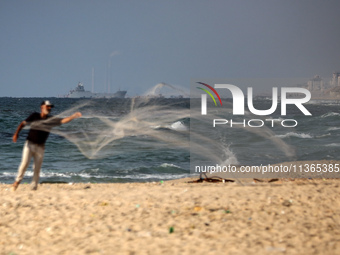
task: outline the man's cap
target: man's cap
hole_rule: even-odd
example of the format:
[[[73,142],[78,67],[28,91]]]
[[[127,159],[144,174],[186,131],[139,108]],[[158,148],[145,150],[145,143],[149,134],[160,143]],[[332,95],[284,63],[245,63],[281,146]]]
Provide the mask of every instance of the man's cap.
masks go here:
[[[42,105],[51,106],[53,109],[54,105],[52,104],[51,103],[49,100],[46,100],[42,102],[41,105],[42,107]]]

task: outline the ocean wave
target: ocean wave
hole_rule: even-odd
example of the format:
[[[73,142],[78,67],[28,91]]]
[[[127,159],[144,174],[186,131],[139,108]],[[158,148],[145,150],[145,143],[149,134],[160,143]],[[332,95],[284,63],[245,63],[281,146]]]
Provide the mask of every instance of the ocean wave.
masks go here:
[[[266,119],[270,120],[281,121],[286,120],[284,118],[280,117],[276,118],[270,117]]]
[[[193,174],[186,174],[165,174],[167,175],[159,174],[140,174],[136,175],[116,176],[112,176],[108,177],[104,176],[91,176],[91,178],[86,177],[82,177],[81,183],[82,182],[92,182],[90,181],[99,182],[112,182],[117,182],[117,180],[125,180],[128,182],[141,182],[139,181],[145,182],[152,181],[169,180],[180,179],[189,177],[194,175]],[[66,180],[61,178],[59,179],[55,178],[51,179],[42,177],[41,179],[41,183],[78,183],[80,179],[73,179],[69,178]],[[8,180],[0,178],[0,183],[12,183],[8,181]],[[25,180],[21,183],[30,183],[30,180]]]
[[[332,128],[328,128],[327,131],[331,131],[340,130],[340,127],[330,127]]]
[[[319,136],[316,136],[316,138],[321,138],[329,136],[331,136],[331,133],[327,133]]]
[[[167,163],[164,163],[159,166],[166,168],[169,167],[180,168],[182,168],[176,165]]]
[[[163,125],[150,126],[151,128],[156,130],[161,129],[168,129],[176,131],[188,131],[188,127],[183,124],[183,122],[179,121],[177,121],[170,125],[166,125],[162,126]]]
[[[329,113],[324,114],[320,117],[323,118],[324,118],[336,116],[340,116],[340,113],[333,112],[329,112]]]
[[[172,124],[171,124],[170,128],[173,130],[180,131],[186,131],[189,129],[180,121],[178,121],[176,122]]]
[[[43,182],[49,179],[56,181],[74,182],[73,178],[82,178],[82,182],[86,181],[86,179],[90,179],[103,180],[107,181],[111,179],[129,179],[134,181],[143,180],[147,181],[148,180],[167,180],[185,178],[191,175],[189,173],[165,174],[159,174],[155,173],[151,174],[147,173],[146,174],[142,173],[134,173],[122,175],[112,174],[114,175],[96,174],[96,175],[84,173],[83,172],[77,173],[70,172],[66,173],[50,172],[41,172],[40,175],[41,181]],[[17,172],[2,172],[0,175],[0,184],[2,178],[7,179],[13,179],[17,176]],[[26,171],[25,175],[26,179],[33,177],[33,171]],[[179,168],[181,167],[171,164],[164,163],[160,166],[165,167],[174,167]],[[79,182],[79,179],[78,180],[75,182]]]
[[[340,143],[333,143],[325,145],[327,147],[340,147]]]
[[[168,180],[185,178],[190,176],[190,174],[138,174],[136,175],[118,176],[115,178],[128,179],[132,179],[137,180],[135,179],[142,180],[152,180],[156,179],[163,180]]]
[[[313,99],[315,100],[311,100],[305,104],[323,105],[339,105],[339,101],[337,100],[323,100]]]
[[[102,115],[94,116],[87,116],[85,115],[84,117],[84,115],[80,118],[85,119],[95,120],[100,119],[106,119],[115,120],[119,119],[119,116],[100,116]]]
[[[289,132],[289,133],[282,135],[276,135],[276,137],[281,138],[295,137],[305,139],[314,138],[309,134],[301,133]]]
[[[97,175],[99,176],[92,175],[85,173],[73,173],[71,172],[67,173],[49,172],[43,172],[43,171],[40,173],[40,177],[43,178],[67,178],[69,179],[75,177],[90,178],[94,177],[105,178],[111,178],[111,176],[106,175]],[[16,177],[17,173],[18,172],[3,172],[2,175],[8,177]],[[25,177],[33,177],[33,171],[26,171],[25,173]]]

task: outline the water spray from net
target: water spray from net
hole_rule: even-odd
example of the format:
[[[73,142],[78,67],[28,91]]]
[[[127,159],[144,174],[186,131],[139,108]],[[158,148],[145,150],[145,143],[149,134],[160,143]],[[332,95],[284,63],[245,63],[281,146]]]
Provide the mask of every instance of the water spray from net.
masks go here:
[[[189,100],[181,100],[178,95],[190,96],[185,90],[163,83],[159,83],[140,97],[122,100],[119,105],[111,106],[108,102],[111,100],[91,100],[85,101],[61,113],[57,117],[64,117],[81,110],[83,116],[70,124],[51,129],[51,132],[63,137],[75,145],[84,156],[91,159],[105,158],[122,153],[121,148],[123,145],[125,150],[137,151],[146,148],[175,148],[190,151],[202,158],[207,158],[219,164],[239,164],[227,141],[227,132],[222,138],[210,137],[199,132],[193,132],[190,128],[193,119],[204,121],[201,115],[190,112]],[[271,140],[287,157],[294,157],[294,152],[291,147],[273,133],[270,129],[264,127],[259,129],[245,128],[247,131]],[[225,114],[231,113],[231,107],[224,107]],[[168,98],[176,96],[177,100],[172,100]]]

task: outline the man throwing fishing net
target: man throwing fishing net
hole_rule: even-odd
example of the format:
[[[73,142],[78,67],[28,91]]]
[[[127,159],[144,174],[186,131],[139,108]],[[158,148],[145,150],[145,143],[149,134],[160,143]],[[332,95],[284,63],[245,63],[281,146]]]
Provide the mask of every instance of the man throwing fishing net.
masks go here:
[[[77,112],[70,116],[63,118],[59,118],[49,115],[54,105],[50,103],[50,101],[46,100],[41,103],[40,109],[40,113],[36,112],[32,113],[28,118],[20,123],[16,131],[13,136],[13,142],[17,142],[18,136],[20,132],[26,125],[30,125],[30,129],[23,150],[21,163],[18,169],[18,173],[15,181],[12,186],[12,190],[15,191],[18,187],[23,178],[25,172],[30,163],[32,156],[34,159],[34,167],[33,165],[34,172],[32,180],[32,190],[36,190],[38,186],[40,171],[43,160],[45,148],[45,143],[49,135],[51,129],[56,126],[67,123],[73,120],[82,116],[81,112]]]

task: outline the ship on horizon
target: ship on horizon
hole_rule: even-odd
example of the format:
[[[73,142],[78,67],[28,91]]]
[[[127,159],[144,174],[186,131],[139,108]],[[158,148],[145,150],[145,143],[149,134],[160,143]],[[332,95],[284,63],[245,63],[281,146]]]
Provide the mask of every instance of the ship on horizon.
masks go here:
[[[72,90],[66,95],[64,96],[67,98],[125,98],[127,91],[118,90],[117,92],[113,93],[93,93],[90,91],[86,91],[83,84],[80,82],[79,82],[76,88]]]

